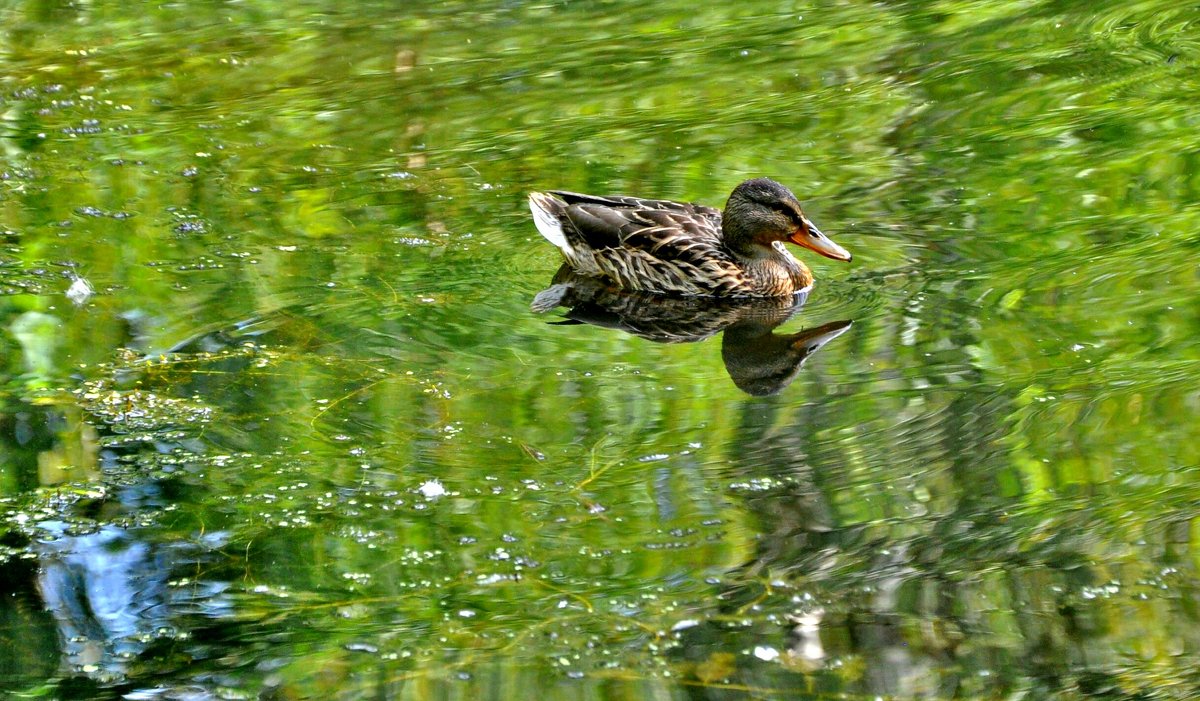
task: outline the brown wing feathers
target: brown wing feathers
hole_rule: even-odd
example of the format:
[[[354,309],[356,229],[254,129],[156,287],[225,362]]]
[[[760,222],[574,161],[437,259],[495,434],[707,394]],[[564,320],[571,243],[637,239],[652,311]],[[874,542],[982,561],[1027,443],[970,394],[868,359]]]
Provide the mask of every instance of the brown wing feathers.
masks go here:
[[[689,295],[733,292],[746,283],[744,273],[723,246],[720,231],[720,211],[695,204],[617,196],[597,196],[561,191],[552,192],[563,203],[556,209],[564,234],[576,251],[574,264],[584,271],[593,269],[628,289],[672,292]]]

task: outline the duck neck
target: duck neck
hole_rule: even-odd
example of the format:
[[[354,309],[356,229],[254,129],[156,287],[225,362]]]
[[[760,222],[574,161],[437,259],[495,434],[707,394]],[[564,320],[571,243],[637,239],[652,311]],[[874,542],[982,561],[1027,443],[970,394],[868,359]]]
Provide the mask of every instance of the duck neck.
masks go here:
[[[758,257],[755,249],[763,248],[755,240],[750,230],[745,226],[744,222],[752,213],[747,212],[745,203],[732,196],[727,203],[721,221],[723,239],[729,250],[739,257],[748,259]]]
[[[755,236],[744,223],[753,220],[753,213],[743,211],[748,206],[743,202],[732,197],[726,206],[722,221],[722,232],[725,245],[763,294],[770,295],[788,294],[810,286],[814,280],[811,271],[790,253],[780,240],[765,242]]]
[[[808,287],[813,283],[812,273],[806,265],[791,254],[781,242],[775,242],[769,246],[755,245],[748,246],[741,250],[731,247],[731,251],[737,256],[743,268],[762,290],[764,294],[775,295],[792,293]]]

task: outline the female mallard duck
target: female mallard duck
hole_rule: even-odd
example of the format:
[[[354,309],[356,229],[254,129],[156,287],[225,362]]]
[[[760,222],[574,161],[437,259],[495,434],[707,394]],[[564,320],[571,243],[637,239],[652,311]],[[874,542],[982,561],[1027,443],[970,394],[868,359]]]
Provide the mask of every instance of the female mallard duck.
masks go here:
[[[595,196],[562,191],[536,192],[530,195],[531,210],[539,232],[561,250],[568,264],[580,274],[604,278],[624,289],[675,295],[737,297],[781,297],[808,289],[814,283],[811,271],[782,245],[786,241],[811,249],[832,259],[850,261],[851,254],[821,233],[804,214],[796,197],[785,186],[766,178],[752,178],[735,187],[723,212],[703,205],[619,196]]]

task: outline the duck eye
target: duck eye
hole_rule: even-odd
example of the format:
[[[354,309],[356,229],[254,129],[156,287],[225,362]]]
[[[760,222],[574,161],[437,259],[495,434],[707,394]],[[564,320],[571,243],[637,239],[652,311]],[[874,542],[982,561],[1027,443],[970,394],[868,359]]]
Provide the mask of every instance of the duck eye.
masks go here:
[[[798,226],[802,223],[801,217],[795,209],[782,202],[776,202],[772,204],[773,208],[782,213],[785,217]]]

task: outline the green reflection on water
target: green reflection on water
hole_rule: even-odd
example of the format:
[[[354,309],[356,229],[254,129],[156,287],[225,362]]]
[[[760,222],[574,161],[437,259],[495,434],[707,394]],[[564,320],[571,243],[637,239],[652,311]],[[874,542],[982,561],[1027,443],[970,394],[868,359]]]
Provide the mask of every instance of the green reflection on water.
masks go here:
[[[942,1],[895,4],[532,4],[248,3],[151,7],[26,2],[0,12],[0,357],[5,603],[0,678],[14,692],[82,698],[166,689],[298,698],[614,697],[1191,698],[1197,693],[1197,409],[1197,87],[1200,30],[1194,9],[1168,2],[986,3]],[[771,397],[742,394],[716,341],[667,344],[593,325],[551,326],[527,307],[560,262],[529,222],[524,193],[545,187],[720,202],[740,179],[766,173],[793,187],[815,219],[856,254],[850,267],[813,259],[818,288],[778,335],[848,318],[855,322]],[[64,294],[82,276],[96,293],[73,301]]]

